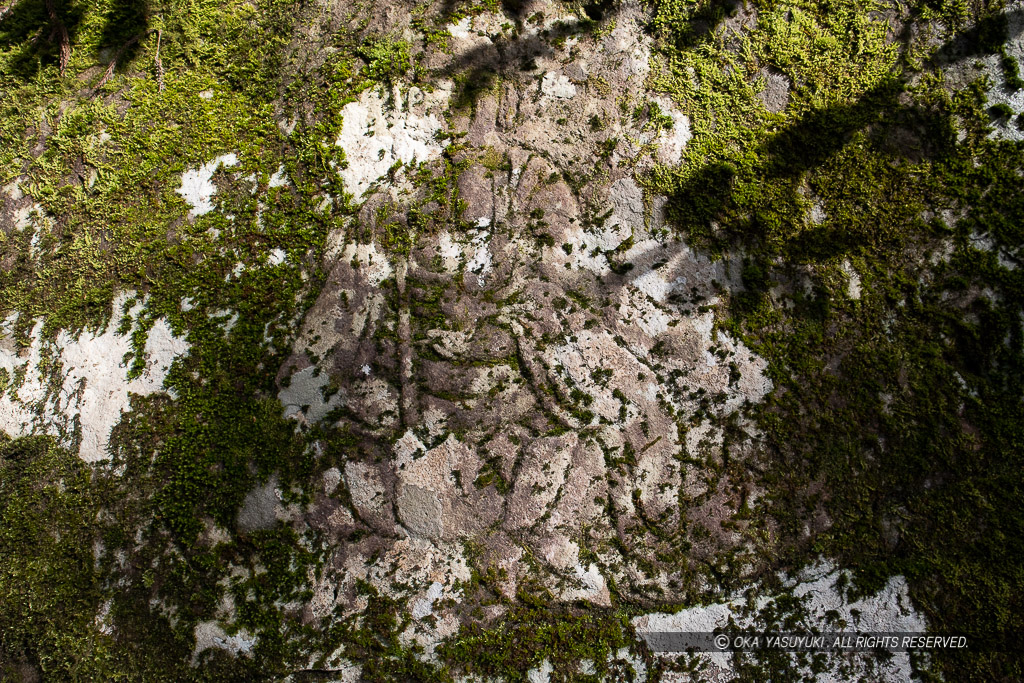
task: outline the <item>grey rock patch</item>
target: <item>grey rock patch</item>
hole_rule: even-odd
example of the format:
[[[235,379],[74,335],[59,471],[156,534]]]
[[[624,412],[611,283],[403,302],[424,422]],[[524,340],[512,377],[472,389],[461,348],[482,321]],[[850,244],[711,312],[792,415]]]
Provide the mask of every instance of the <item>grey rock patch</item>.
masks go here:
[[[413,485],[405,485],[401,489],[397,499],[399,516],[404,526],[415,535],[426,538],[438,538],[442,536],[444,529],[441,516],[442,512],[441,502],[437,494],[433,491]]]
[[[615,28],[596,36],[580,32],[536,57],[536,68],[500,70],[499,58],[529,67],[523,40],[541,29],[526,21],[515,45],[478,15],[450,27],[452,54],[430,54],[423,63],[430,69],[456,70],[465,47],[502,75],[470,105],[450,111],[444,128],[460,142],[449,150],[458,178],[447,186],[452,202],[444,207],[421,178],[447,173],[447,162],[427,159],[413,174],[401,169],[368,185],[359,214],[332,235],[324,266],[329,280],[305,318],[294,354],[280,369],[295,389],[280,396],[295,407],[301,382],[310,382],[313,361],[338,386],[336,424],[352,434],[353,446],[338,469],[347,495],[319,496],[307,517],[327,534],[361,533],[359,542],[338,545],[315,587],[315,614],[356,614],[367,605],[354,586],[363,579],[416,612],[401,639],[431,649],[442,634],[457,632],[462,615],[452,608],[454,577],[497,570],[495,589],[512,600],[524,581],[545,586],[557,600],[610,605],[612,582],[625,598],[647,600],[654,590],[668,601],[710,586],[699,569],[728,553],[749,553],[750,534],[713,532],[737,512],[738,499],[715,491],[734,482],[717,482],[695,461],[721,463],[726,421],[735,427],[729,455],[754,458],[757,430],[740,413],[771,390],[763,360],[716,326],[730,291],[741,286],[736,254],[713,262],[670,235],[665,218],[666,197],[647,197],[638,179],[657,164],[680,164],[690,133],[689,122],[670,98],[647,91],[651,47],[639,4],[628,1],[616,9]],[[693,547],[693,577],[661,559],[687,538],[681,527],[713,531]],[[580,20],[559,3],[534,0],[528,10],[541,23]],[[395,250],[384,234],[396,219],[411,238],[408,249]],[[673,121],[671,127],[643,115],[651,101]],[[414,209],[424,221],[402,222]],[[659,533],[645,532],[641,514]],[[397,122],[405,110],[385,113]]]
[[[336,394],[325,400],[323,391],[328,385],[330,381],[328,374],[315,366],[309,366],[292,375],[289,386],[281,389],[278,395],[278,399],[284,407],[284,416],[296,418],[306,422],[315,422],[320,420],[334,407],[340,403],[341,397]]]
[[[282,510],[281,500],[277,485],[278,481],[275,474],[267,483],[252,490],[245,496],[237,516],[237,522],[240,532],[247,533],[273,527],[278,520]]]
[[[758,73],[758,77],[764,80],[764,88],[757,93],[757,97],[768,111],[775,113],[779,113],[785,110],[789,102],[791,82],[785,75],[769,68],[762,68]]]

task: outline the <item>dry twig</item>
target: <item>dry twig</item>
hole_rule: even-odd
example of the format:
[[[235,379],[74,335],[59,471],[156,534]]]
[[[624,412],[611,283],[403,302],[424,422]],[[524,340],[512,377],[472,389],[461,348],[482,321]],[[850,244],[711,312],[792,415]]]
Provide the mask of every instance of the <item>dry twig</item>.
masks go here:
[[[160,50],[162,34],[162,30],[158,29],[157,34],[158,38],[155,56],[155,67],[158,84],[159,93],[164,91],[164,70],[160,56]]]
[[[115,55],[109,64],[102,78],[96,87],[98,89],[107,83],[112,76],[116,68],[118,61],[125,51],[145,36],[152,32],[150,31],[145,31],[133,37],[122,46]]]

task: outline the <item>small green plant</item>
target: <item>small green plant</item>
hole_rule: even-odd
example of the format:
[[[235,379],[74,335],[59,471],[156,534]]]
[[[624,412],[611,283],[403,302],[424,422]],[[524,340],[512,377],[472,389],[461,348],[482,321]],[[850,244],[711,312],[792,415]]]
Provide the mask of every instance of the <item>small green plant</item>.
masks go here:
[[[1000,55],[1000,61],[1004,76],[1004,81],[1007,88],[1012,91],[1016,91],[1024,88],[1024,79],[1020,77],[1018,61],[1006,51],[1005,46],[1003,46]]]
[[[366,73],[369,78],[375,81],[386,83],[392,83],[409,70],[412,66],[408,44],[404,41],[385,38],[373,38],[364,42],[357,50],[357,54],[367,62]]]
[[[1005,121],[1014,116],[1015,112],[1007,103],[999,103],[989,108],[989,113],[995,120]]]

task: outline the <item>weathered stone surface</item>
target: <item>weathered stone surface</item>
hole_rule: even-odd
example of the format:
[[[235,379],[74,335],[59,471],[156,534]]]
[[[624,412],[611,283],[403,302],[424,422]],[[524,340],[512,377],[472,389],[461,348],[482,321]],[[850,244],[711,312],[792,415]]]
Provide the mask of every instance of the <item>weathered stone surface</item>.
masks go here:
[[[902,576],[854,600],[837,584],[848,575],[826,563],[799,574],[776,574],[779,553],[805,562],[811,537],[832,525],[816,481],[803,493],[816,504],[786,537],[758,504],[773,497],[761,467],[779,445],[760,433],[793,393],[772,344],[807,343],[814,336],[778,312],[819,303],[820,265],[771,254],[779,268],[763,283],[757,241],[771,242],[782,218],[815,249],[846,239],[866,252],[885,241],[838,225],[845,210],[806,166],[788,167],[773,145],[795,126],[817,125],[818,98],[838,122],[836,93],[773,66],[771,40],[748,46],[743,35],[763,21],[753,5],[724,6],[715,21],[696,13],[684,26],[658,24],[681,3],[520,1],[495,3],[341,3],[306,3],[269,125],[272,143],[321,167],[322,178],[277,158],[265,168],[244,145],[210,152],[177,165],[161,200],[177,209],[165,239],[183,247],[164,260],[185,271],[199,260],[218,261],[215,284],[247,295],[266,285],[251,273],[294,268],[287,295],[296,306],[262,329],[224,303],[203,308],[203,287],[175,293],[169,309],[203,317],[187,338],[166,305],[142,319],[143,297],[119,291],[108,325],[44,335],[44,321],[10,316],[0,324],[0,429],[12,435],[52,433],[91,464],[105,460],[116,424],[145,433],[151,423],[121,421],[143,399],[173,406],[147,413],[169,437],[207,438],[208,417],[243,384],[227,376],[178,424],[175,407],[196,397],[173,395],[166,378],[258,362],[260,375],[229,429],[264,428],[258,408],[272,407],[267,435],[295,464],[295,474],[250,443],[243,454],[220,442],[217,457],[164,443],[151,445],[153,467],[180,475],[180,492],[200,481],[245,481],[224,506],[204,509],[190,543],[225,567],[215,588],[184,610],[151,598],[152,613],[194,640],[191,665],[262,656],[263,632],[238,627],[256,594],[278,623],[302,675],[363,680],[357,656],[438,661],[441,643],[516,616],[523,604],[556,618],[631,613],[635,630],[717,628],[735,617],[749,627],[762,624],[739,608],[767,609],[765,594],[789,600],[814,628],[834,625],[835,614],[858,628],[924,629]],[[26,263],[67,228],[26,190],[34,180],[24,170],[1,189],[0,226],[3,238],[24,240]],[[145,548],[151,567],[186,566],[175,538],[140,524],[113,555],[97,541],[93,559],[164,590],[136,561]],[[873,280],[888,277],[860,252],[828,252],[832,307],[869,307]],[[868,96],[848,106],[871,125],[843,133],[863,144],[913,151],[880,164],[889,170],[926,158],[910,128],[886,129]],[[928,260],[949,269],[965,253],[1012,272],[1016,257],[982,228],[964,235],[951,230]],[[694,149],[716,161],[731,154],[765,173],[731,193],[705,185]],[[728,85],[757,134],[716,147],[715,133],[736,122],[705,103],[707,82]],[[610,680],[688,680],[633,650],[609,651]],[[736,53],[703,70],[669,63],[652,49],[655,32],[669,42]],[[728,204],[689,244],[676,230],[682,202],[704,194]],[[957,87],[1006,67],[996,53],[952,59],[945,76]],[[736,198],[761,181],[780,191],[787,213],[764,217]],[[322,232],[264,246],[283,221],[303,223],[323,219]],[[754,310],[777,328],[754,335],[735,311],[759,297],[775,306]],[[973,285],[942,296],[958,305],[995,303],[999,293]],[[54,196],[90,196],[104,176],[92,167]],[[128,379],[132,338],[147,325],[141,375]],[[992,86],[986,96],[1020,114],[1024,92]],[[910,671],[902,658],[866,672],[882,680],[904,680]],[[1020,13],[1008,17],[1007,55],[1023,55]],[[899,418],[899,392],[873,392],[884,418]],[[956,225],[970,209],[944,206],[921,218]],[[283,538],[294,561],[269,568],[247,558],[272,556]],[[338,109],[323,113],[292,91],[308,85]],[[550,660],[537,657],[524,674],[533,682],[557,675]],[[117,636],[109,600],[95,614],[98,634]],[[274,217],[268,207],[290,194],[305,196],[292,214]],[[707,678],[729,679],[733,663],[712,655]],[[1015,124],[995,123],[982,137],[1021,139]],[[783,20],[815,40],[809,11]],[[884,523],[886,549],[900,548],[898,521]],[[207,252],[191,251],[192,230],[213,239]],[[831,381],[849,350],[820,371]],[[876,66],[863,77],[873,84],[893,65]],[[313,472],[304,490],[280,482]],[[253,337],[252,347],[227,344],[232,335]],[[671,614],[658,612],[678,604],[706,604]],[[733,592],[744,581],[763,597]],[[194,95],[206,104],[216,95],[212,87]],[[576,673],[597,676],[589,658]],[[38,124],[51,135],[61,117]],[[329,114],[336,127],[320,141]],[[908,106],[899,117],[926,116]]]
[[[348,105],[343,145],[352,161],[342,176],[358,195],[377,185],[327,261],[329,282],[303,322],[302,341],[278,377],[293,382],[279,394],[287,414],[311,424],[335,407],[342,409],[339,424],[362,434],[363,445],[345,466],[343,481],[359,519],[382,536],[373,543],[405,556],[405,535],[422,548],[466,540],[485,549],[473,564],[502,572],[501,589],[509,596],[532,571],[525,556],[544,558],[539,576],[562,598],[608,606],[610,578],[622,594],[645,600],[653,578],[665,600],[689,583],[649,545],[648,524],[662,530],[664,548],[689,541],[675,530],[691,519],[712,533],[696,556],[707,561],[748,541],[719,527],[738,510],[738,498],[709,491],[710,483],[688,459],[715,462],[723,445],[722,424],[771,391],[762,359],[715,326],[715,304],[740,282],[731,261],[713,261],[664,236],[661,198],[645,196],[637,177],[653,163],[676,164],[690,135],[689,122],[668,98],[643,91],[651,63],[639,9],[626,4],[609,34],[595,41],[579,40],[536,57],[536,71],[503,71],[501,80],[476,95],[470,111],[453,107],[451,117],[429,119],[429,125],[459,137],[461,167],[448,187],[456,213],[452,214],[412,180],[412,167],[387,174],[408,136],[420,136],[427,114],[406,114],[403,85]],[[506,43],[485,14],[452,25],[452,60],[478,59],[500,71],[511,55],[494,62],[498,50],[524,50],[525,43]],[[621,101],[641,107],[649,97],[673,124],[657,133],[640,128]],[[295,408],[315,366],[337,391],[328,399],[312,397],[304,414]],[[414,245],[406,253],[387,252],[384,219],[408,233]],[[334,582],[349,583],[354,548],[336,553]],[[431,583],[415,605],[416,614],[444,614]],[[436,176],[444,172],[433,147],[415,158]],[[562,14],[555,3],[533,3],[549,23]],[[448,89],[430,94],[431,112],[443,108]],[[583,546],[602,548],[595,562],[578,556]],[[649,578],[635,565],[638,558],[658,574]],[[414,211],[427,216],[427,224],[406,221]],[[361,139],[372,117],[380,131]],[[693,501],[691,511],[680,512],[680,497]],[[377,563],[369,575],[385,575],[385,565]]]

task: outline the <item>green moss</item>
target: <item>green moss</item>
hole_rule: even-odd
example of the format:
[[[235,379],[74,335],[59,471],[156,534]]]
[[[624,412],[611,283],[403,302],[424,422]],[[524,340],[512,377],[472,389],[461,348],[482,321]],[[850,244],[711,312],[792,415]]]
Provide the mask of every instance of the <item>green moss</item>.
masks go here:
[[[418,656],[422,652],[416,647],[408,647],[401,644],[399,634],[409,625],[409,617],[403,612],[401,603],[382,594],[368,583],[361,581],[358,586],[359,593],[367,598],[367,606],[360,617],[337,622],[328,628],[327,641],[330,650],[343,646],[345,658],[362,666],[362,679],[376,683],[386,683],[397,680],[427,683],[440,683],[452,680],[451,676],[442,669],[421,660]]]
[[[656,23],[666,39],[663,54],[669,67],[661,82],[683,105],[695,128],[682,169],[657,169],[648,180],[653,190],[670,194],[669,215],[689,240],[716,254],[743,252],[742,291],[732,296],[727,327],[768,360],[776,393],[754,412],[766,435],[770,465],[761,485],[777,494],[754,514],[754,520],[771,517],[783,540],[780,557],[799,565],[824,552],[855,569],[863,587],[878,587],[891,574],[907,575],[915,600],[937,631],[959,629],[984,637],[1015,632],[1020,625],[1007,601],[1024,583],[1020,570],[1024,547],[1012,541],[1024,519],[1004,504],[1021,485],[1019,448],[1021,374],[1020,331],[1020,280],[991,254],[973,249],[970,235],[990,235],[1000,250],[1017,248],[1019,201],[1009,189],[1024,162],[1020,144],[991,141],[981,82],[952,93],[929,67],[923,48],[885,42],[885,25],[860,6],[823,3],[760,5],[757,27],[734,36],[728,48],[711,33],[698,37],[671,18],[683,16],[675,3],[657,3]],[[922,16],[943,18],[947,26],[964,27],[973,50],[997,52],[1005,39],[1005,21],[996,6],[978,18],[949,2],[920,9]],[[949,678],[1013,678],[1020,662],[1012,655],[941,653],[932,666]],[[789,107],[781,114],[767,113],[754,100],[755,69],[764,64],[779,70],[793,83]],[[858,302],[848,300],[836,265],[845,259],[857,264],[864,290]],[[833,523],[808,543],[800,540],[805,522],[825,510]],[[965,213],[953,231],[932,216],[962,209]],[[947,261],[923,259],[951,242],[954,255]],[[925,71],[917,79],[904,70],[912,62]],[[977,294],[986,289],[997,293],[993,301]],[[825,494],[808,493],[823,484]]]
[[[18,664],[34,669],[46,679],[80,680],[107,677],[111,669],[113,639],[101,632],[97,620],[104,592],[93,560],[93,544],[99,541],[97,516],[102,500],[101,490],[93,482],[90,469],[71,453],[61,449],[45,436],[0,442],[0,671],[5,679],[14,679]]]
[[[439,648],[440,657],[456,671],[465,671],[509,681],[526,681],[528,669],[539,667],[546,659],[554,668],[552,681],[589,680],[581,675],[578,668],[584,660],[593,661],[595,668],[595,680],[602,680],[604,676],[615,675],[617,680],[635,680],[632,665],[617,659],[618,651],[631,645],[631,628],[625,615],[591,608],[558,610],[545,607],[545,598],[520,591],[517,597],[520,604],[512,607],[509,613],[493,626],[464,625],[454,639]]]
[[[382,38],[375,38],[367,41],[357,50],[357,54],[367,62],[366,74],[370,79],[381,82],[392,83],[397,78],[405,74],[411,66],[409,47],[405,41]]]
[[[33,47],[31,26],[46,22],[39,3],[23,3],[2,23],[3,135],[0,168],[5,184],[13,179],[53,222],[42,222],[35,255],[30,255],[31,229],[0,243],[6,266],[0,274],[0,314],[18,311],[22,335],[41,317],[45,335],[110,321],[133,336],[132,374],[141,372],[148,328],[162,316],[189,342],[189,352],[172,367],[165,385],[177,396],[138,397],[111,437],[113,465],[124,477],[102,477],[81,494],[87,502],[104,492],[106,521],[79,533],[88,561],[72,567],[50,558],[66,575],[49,589],[54,599],[65,599],[64,635],[6,636],[2,646],[20,648],[12,657],[51,658],[49,639],[64,645],[62,669],[50,667],[60,679],[204,680],[269,678],[281,673],[303,628],[277,605],[306,583],[306,569],[322,560],[303,539],[278,528],[245,537],[235,534],[237,509],[249,489],[276,472],[285,491],[308,492],[317,465],[303,435],[281,413],[270,368],[280,368],[288,353],[297,320],[315,298],[322,276],[317,269],[326,236],[342,216],[317,208],[326,196],[344,212],[341,183],[332,166],[343,161],[340,150],[322,142],[336,138],[343,102],[363,86],[352,70],[354,49],[343,31],[332,39],[348,48],[319,68],[299,72],[285,67],[292,38],[308,14],[287,1],[265,0],[258,3],[165,3],[164,12],[151,12],[135,49],[122,52],[112,78],[95,93],[85,70],[119,47],[130,27],[122,2],[63,3],[65,24],[75,17],[72,58],[62,78],[54,51]],[[189,670],[194,624],[213,617],[232,564],[268,568],[237,603],[239,616],[258,638],[252,659],[205,654],[198,670]],[[240,164],[215,173],[217,211],[192,218],[178,192],[182,173],[232,151]],[[116,585],[108,613],[120,645],[82,630],[99,609],[96,585]],[[116,290],[136,290],[144,307],[135,322],[110,308]],[[294,95],[324,112],[284,133]],[[203,539],[212,523],[228,530],[234,540],[211,549]],[[18,536],[11,557],[49,551],[36,540]],[[92,537],[102,537],[108,550],[93,570]],[[38,591],[19,568],[12,590]],[[266,181],[280,168],[290,183],[270,190]],[[76,660],[80,646],[95,649],[95,665]],[[271,267],[267,256],[276,248],[287,254],[284,263]],[[221,329],[225,311],[237,318],[230,332]],[[160,71],[155,66],[157,29],[160,33]],[[58,526],[61,504],[55,493],[53,512]],[[124,555],[127,564],[112,561],[115,551]],[[37,643],[28,655],[20,642]],[[33,598],[42,607],[51,597]]]
[[[1015,112],[1010,106],[1004,103],[999,103],[989,108],[989,114],[996,120],[1006,121],[1014,116]]]

